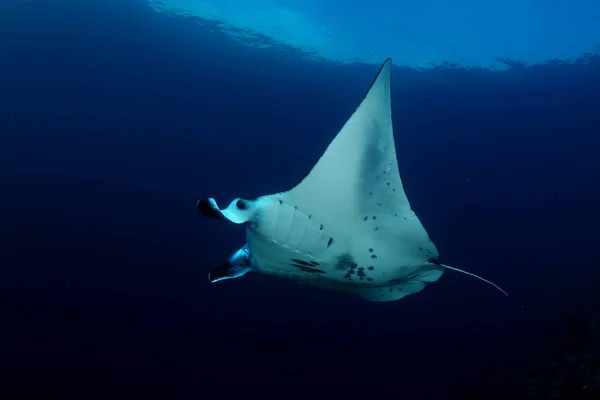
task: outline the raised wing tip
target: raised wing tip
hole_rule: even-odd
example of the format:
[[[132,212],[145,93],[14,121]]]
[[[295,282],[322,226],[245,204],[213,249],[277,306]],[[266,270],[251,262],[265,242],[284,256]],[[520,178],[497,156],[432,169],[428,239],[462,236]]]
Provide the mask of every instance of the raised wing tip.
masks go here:
[[[391,70],[392,62],[392,58],[387,58],[383,63],[380,68],[379,74],[381,71],[386,70],[390,71]]]
[[[391,77],[391,72],[392,58],[387,58],[384,62],[380,67],[372,82],[364,96],[361,105],[369,95],[374,87],[378,84],[384,85],[385,86],[389,86]]]
[[[371,87],[378,81],[383,79],[388,81],[388,84],[390,79],[392,62],[392,58],[387,58],[384,62],[380,67],[378,72],[375,77],[372,83]]]

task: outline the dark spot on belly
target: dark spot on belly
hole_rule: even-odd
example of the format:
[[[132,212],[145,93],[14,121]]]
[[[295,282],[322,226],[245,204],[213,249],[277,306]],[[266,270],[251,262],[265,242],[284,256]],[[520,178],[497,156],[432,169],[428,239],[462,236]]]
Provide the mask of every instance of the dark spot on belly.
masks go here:
[[[377,255],[373,254],[374,255],[371,255],[372,260],[373,259],[377,259],[378,258]]]
[[[322,224],[321,223],[319,231],[320,230],[321,232],[324,228]]]
[[[375,220],[378,218],[375,216],[373,216],[372,219]]]
[[[366,275],[364,272],[364,268],[359,268],[357,271],[356,275],[362,280],[363,279],[367,276]]]
[[[349,253],[346,253],[339,256],[335,267],[338,270],[347,270],[345,269],[353,270],[357,267],[357,263],[355,261]]]
[[[369,252],[373,252],[374,250],[371,248],[368,249]]]
[[[367,221],[368,219],[368,218],[366,215],[363,219],[363,221]]]
[[[300,265],[292,264],[292,266],[297,268],[303,272],[311,273],[326,274],[326,271],[320,269],[309,267],[302,265]]]
[[[370,266],[369,265],[368,270],[372,270],[370,271],[374,270],[374,266]]]
[[[302,260],[298,259],[291,259],[294,263],[310,267],[314,266],[313,265],[312,263]]]
[[[328,249],[333,243],[333,237],[330,237],[328,242],[327,247]]]
[[[283,201],[281,200],[279,200],[279,204],[282,205],[283,205]]]
[[[373,281],[373,279],[369,277],[365,278],[369,281]]]

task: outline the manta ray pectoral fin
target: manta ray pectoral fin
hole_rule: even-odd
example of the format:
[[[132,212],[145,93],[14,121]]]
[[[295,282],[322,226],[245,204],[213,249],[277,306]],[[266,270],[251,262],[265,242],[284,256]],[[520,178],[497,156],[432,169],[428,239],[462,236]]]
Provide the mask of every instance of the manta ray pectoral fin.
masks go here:
[[[457,268],[442,264],[439,264],[443,267],[447,269],[455,271],[463,274],[468,275],[480,280],[493,286],[499,290],[507,296],[508,296],[508,293],[497,285],[492,282],[481,277],[477,275]]]
[[[244,275],[248,272],[252,270],[251,265],[252,265],[251,258],[247,245],[246,245],[234,253],[227,262],[213,269],[209,274],[209,281],[213,283],[223,280],[237,278]]]

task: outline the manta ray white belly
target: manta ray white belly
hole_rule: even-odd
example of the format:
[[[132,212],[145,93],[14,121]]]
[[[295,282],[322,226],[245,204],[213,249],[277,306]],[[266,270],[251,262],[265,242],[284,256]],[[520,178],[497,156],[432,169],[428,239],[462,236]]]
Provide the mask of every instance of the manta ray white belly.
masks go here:
[[[252,199],[234,199],[226,209],[220,209],[213,198],[198,201],[198,208],[204,215],[246,226],[247,244],[235,253],[229,261],[211,272],[209,279],[214,282],[224,279],[238,277],[252,270],[328,289],[349,292],[373,301],[392,301],[421,290],[429,283],[437,281],[446,269],[455,269],[439,263],[437,250],[420,221],[411,208],[401,181],[396,156],[391,117],[390,82],[391,60],[387,59],[360,105],[306,176],[289,190]]]
[[[288,197],[284,193],[256,199],[254,206],[257,211],[251,223],[247,224],[247,235],[248,247],[254,258],[252,268],[263,273],[289,279],[319,287],[350,292],[358,292],[364,296],[376,297],[380,300],[395,300],[423,288],[425,283],[437,280],[443,272],[443,268],[436,264],[437,252],[431,242],[404,241],[404,247],[383,240],[392,233],[383,214],[364,216],[356,220],[335,221],[328,218],[328,214],[303,209],[299,206],[287,202]],[[412,221],[417,229],[421,225],[413,214]],[[406,217],[393,217],[408,223]],[[402,237],[395,237],[400,244]]]

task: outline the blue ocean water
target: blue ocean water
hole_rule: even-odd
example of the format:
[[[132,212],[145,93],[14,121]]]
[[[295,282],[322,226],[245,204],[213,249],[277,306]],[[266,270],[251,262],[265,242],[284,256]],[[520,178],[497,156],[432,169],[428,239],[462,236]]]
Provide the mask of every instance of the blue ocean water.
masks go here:
[[[394,124],[399,163],[407,195],[446,263],[490,278],[509,292],[508,298],[481,282],[450,272],[421,292],[393,303],[374,303],[257,274],[210,285],[206,274],[244,243],[244,229],[202,217],[195,208],[197,199],[214,196],[221,204],[239,196],[250,197],[289,187],[311,166],[355,108],[378,69],[377,64],[341,62],[311,57],[290,45],[252,46],[229,35],[218,23],[192,15],[160,12],[141,1],[110,0],[6,1],[0,5],[0,233],[0,387],[8,391],[16,387],[48,393],[71,391],[86,399],[100,390],[134,387],[139,396],[164,392],[166,397],[204,394],[209,383],[374,384],[410,399],[493,398],[504,390],[517,400],[556,384],[562,399],[597,395],[598,354],[596,350],[599,278],[600,166],[600,54],[582,52],[572,63],[558,59],[530,64],[507,60],[504,69],[448,63],[427,68],[395,64],[392,79]],[[552,363],[558,369],[542,373]]]

